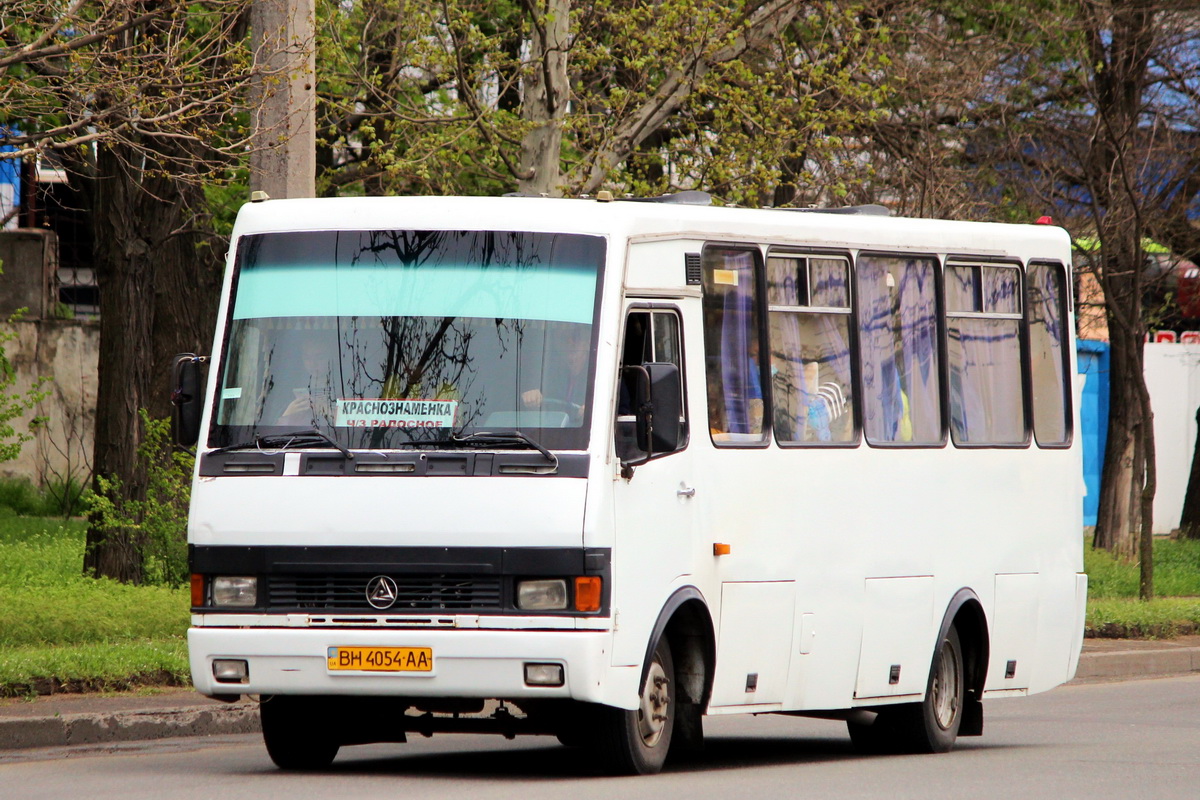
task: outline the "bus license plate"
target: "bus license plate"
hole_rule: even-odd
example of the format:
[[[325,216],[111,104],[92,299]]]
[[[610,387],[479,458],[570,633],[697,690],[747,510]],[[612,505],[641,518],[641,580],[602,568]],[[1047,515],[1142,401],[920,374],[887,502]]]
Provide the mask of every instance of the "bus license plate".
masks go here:
[[[327,657],[327,666],[330,671],[412,672],[431,672],[433,665],[432,649],[417,647],[329,647]]]

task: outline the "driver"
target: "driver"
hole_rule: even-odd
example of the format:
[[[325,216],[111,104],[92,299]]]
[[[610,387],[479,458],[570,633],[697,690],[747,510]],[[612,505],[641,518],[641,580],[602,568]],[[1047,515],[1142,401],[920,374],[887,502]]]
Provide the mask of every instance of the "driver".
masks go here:
[[[319,339],[305,337],[301,342],[297,359],[301,384],[293,388],[293,398],[277,420],[276,425],[294,426],[315,426],[320,420],[331,421],[334,411],[332,384],[332,368],[328,353]]]
[[[581,420],[586,403],[590,334],[590,325],[572,324],[565,327],[560,339],[561,347],[558,358],[548,361],[540,388],[529,388],[520,395],[524,409],[551,411],[560,410],[563,403],[572,407],[569,413],[572,420]]]

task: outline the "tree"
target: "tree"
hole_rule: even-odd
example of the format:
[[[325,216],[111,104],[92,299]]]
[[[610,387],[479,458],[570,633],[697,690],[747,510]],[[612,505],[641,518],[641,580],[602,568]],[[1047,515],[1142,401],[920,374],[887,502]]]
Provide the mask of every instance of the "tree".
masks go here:
[[[13,158],[55,152],[82,190],[93,226],[94,257],[101,293],[100,378],[94,463],[95,475],[116,479],[129,500],[143,496],[146,478],[135,457],[143,436],[138,413],[143,407],[159,418],[168,410],[163,378],[174,352],[205,350],[210,342],[218,292],[221,243],[209,233],[204,184],[229,170],[245,147],[243,94],[250,71],[243,20],[247,0],[80,0],[67,4],[43,0],[0,0],[0,125],[15,122],[23,134],[0,133],[0,143],[14,145]],[[89,530],[85,571],[134,582],[142,579],[141,543],[135,530],[103,530],[95,525]]]
[[[1146,330],[1146,259],[1142,244],[1149,236],[1183,255],[1194,256],[1200,232],[1188,219],[1200,199],[1200,156],[1195,145],[1200,89],[1200,20],[1193,3],[1143,0],[1117,3],[1104,0],[1033,0],[1023,3],[964,5],[950,2],[920,8],[898,3],[878,3],[878,11],[896,31],[893,63],[905,65],[883,118],[863,132],[873,152],[886,155],[892,168],[881,172],[880,192],[895,191],[903,203],[922,212],[1031,221],[1049,212],[1077,236],[1097,240],[1099,248],[1083,248],[1102,289],[1113,352],[1109,430],[1096,544],[1142,565],[1142,597],[1152,595],[1152,510],[1156,482],[1151,408],[1143,377],[1142,348]]]
[[[517,190],[542,194],[590,194],[601,188],[642,195],[691,188],[709,188],[729,201],[755,203],[772,198],[789,164],[794,179],[818,156],[842,145],[837,137],[857,115],[872,113],[865,94],[880,92],[864,75],[883,66],[875,60],[873,42],[885,32],[864,29],[852,7],[798,0],[665,0],[651,5],[634,0],[582,5],[562,1],[450,0],[434,5],[391,0],[371,0],[317,14],[328,26],[321,55],[322,191],[490,194]],[[841,176],[826,172],[827,185],[837,187]],[[787,202],[802,202],[806,197],[792,193]]]
[[[1143,345],[1147,334],[1145,241],[1161,237],[1181,252],[1193,253],[1200,234],[1189,224],[1186,213],[1200,195],[1200,163],[1193,147],[1180,151],[1179,142],[1190,133],[1180,123],[1180,112],[1192,105],[1191,131],[1197,118],[1195,96],[1200,67],[1195,58],[1200,19],[1192,4],[1172,2],[1080,0],[1070,6],[1073,16],[1061,65],[1063,85],[1077,87],[1078,103],[1044,116],[1020,152],[1034,155],[1029,161],[1040,192],[1071,216],[1077,233],[1094,234],[1100,245],[1092,264],[1103,293],[1112,353],[1108,431],[1095,543],[1125,559],[1141,562],[1140,596],[1153,596],[1153,504],[1157,481],[1152,409],[1144,377]]]

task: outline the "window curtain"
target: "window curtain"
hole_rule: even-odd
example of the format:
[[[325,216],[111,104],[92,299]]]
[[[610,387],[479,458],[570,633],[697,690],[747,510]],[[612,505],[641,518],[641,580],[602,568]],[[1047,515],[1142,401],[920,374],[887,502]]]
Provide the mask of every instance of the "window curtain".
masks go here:
[[[723,268],[735,272],[738,281],[724,292],[721,328],[721,369],[722,391],[726,417],[726,432],[742,434],[759,433],[762,429],[760,420],[756,426],[751,418],[751,400],[763,400],[760,379],[754,289],[754,261],[751,253],[730,253],[725,256]]]
[[[941,437],[937,352],[936,291],[933,263],[928,259],[903,259],[884,257],[862,257],[858,264],[864,405],[864,428],[869,439],[878,442],[903,442],[936,443]]]
[[[1033,393],[1034,425],[1037,441],[1042,444],[1063,443],[1067,438],[1066,403],[1063,349],[1065,333],[1062,312],[1063,305],[1062,284],[1059,268],[1051,265],[1032,265],[1029,271],[1029,305],[1031,365]]]

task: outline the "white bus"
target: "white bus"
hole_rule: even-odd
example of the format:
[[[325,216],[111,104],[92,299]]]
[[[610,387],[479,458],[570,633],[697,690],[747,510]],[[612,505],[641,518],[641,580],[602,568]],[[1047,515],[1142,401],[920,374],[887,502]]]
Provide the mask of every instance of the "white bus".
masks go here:
[[[984,699],[1045,691],[1072,678],[1082,643],[1087,579],[1082,572],[1081,463],[1071,392],[1074,359],[1069,236],[1059,227],[890,218],[886,214],[714,208],[690,193],[653,202],[595,199],[401,197],[262,201],[245,205],[236,221],[206,393],[199,356],[176,361],[177,438],[198,444],[189,526],[193,613],[188,637],[194,686],[210,697],[260,696],[265,747],[282,769],[328,766],[342,746],[445,732],[557,735],[565,745],[589,747],[607,771],[652,774],[674,753],[700,746],[704,715],[776,712],[845,720],[854,745],[866,752],[949,750],[957,736],[982,734]]]

